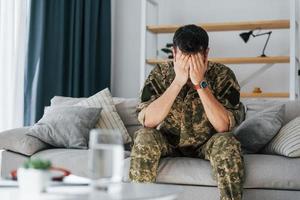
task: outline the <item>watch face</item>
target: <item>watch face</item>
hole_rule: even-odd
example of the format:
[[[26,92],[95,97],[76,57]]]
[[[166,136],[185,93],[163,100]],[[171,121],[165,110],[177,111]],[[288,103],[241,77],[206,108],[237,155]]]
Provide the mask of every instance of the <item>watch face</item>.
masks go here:
[[[200,84],[201,89],[202,88],[206,88],[208,85],[209,84],[205,81],[202,81]]]

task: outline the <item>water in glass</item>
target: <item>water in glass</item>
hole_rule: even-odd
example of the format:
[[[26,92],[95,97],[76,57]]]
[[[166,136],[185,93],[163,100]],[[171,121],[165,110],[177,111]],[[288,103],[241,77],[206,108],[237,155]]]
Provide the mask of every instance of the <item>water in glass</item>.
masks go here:
[[[122,179],[123,171],[124,153],[124,149],[122,141],[120,132],[116,130],[93,129],[90,134],[89,151],[89,161],[88,165],[90,178],[92,179],[92,184],[94,188],[105,189],[109,189],[110,186],[115,185],[121,183]]]

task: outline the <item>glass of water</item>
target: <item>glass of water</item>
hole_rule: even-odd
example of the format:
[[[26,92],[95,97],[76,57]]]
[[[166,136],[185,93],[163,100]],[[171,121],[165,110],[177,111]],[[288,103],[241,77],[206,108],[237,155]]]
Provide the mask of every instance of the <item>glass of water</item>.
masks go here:
[[[95,189],[99,189],[104,190],[110,192],[116,192],[121,189],[121,185],[123,174],[124,150],[122,136],[119,130],[113,129],[94,129],[90,131],[89,149],[89,153],[88,164],[89,175],[92,181],[92,187]]]

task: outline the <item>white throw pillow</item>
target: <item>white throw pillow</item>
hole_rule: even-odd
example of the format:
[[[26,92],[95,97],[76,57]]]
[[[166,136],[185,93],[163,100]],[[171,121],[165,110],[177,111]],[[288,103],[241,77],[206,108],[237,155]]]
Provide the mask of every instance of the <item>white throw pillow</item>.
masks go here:
[[[127,143],[131,142],[131,139],[124,124],[119,115],[114,104],[112,96],[108,88],[105,89],[90,97],[84,100],[83,100],[73,106],[97,107],[101,107],[102,109],[101,116],[98,121],[96,125],[96,128],[114,129],[118,129],[121,133],[123,138],[123,143]]]

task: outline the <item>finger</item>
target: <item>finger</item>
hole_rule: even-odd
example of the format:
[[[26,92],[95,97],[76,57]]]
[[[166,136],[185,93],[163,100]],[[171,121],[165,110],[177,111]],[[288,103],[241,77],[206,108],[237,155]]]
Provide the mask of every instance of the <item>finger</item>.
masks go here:
[[[186,65],[186,69],[189,69],[193,67],[193,63],[191,57],[189,57],[188,61],[188,65]]]
[[[192,61],[191,57],[188,61],[189,63],[190,68],[193,64]]]
[[[208,59],[207,55],[203,55],[205,56],[203,57],[202,58],[204,66],[205,71],[206,70],[208,66]]]
[[[192,66],[190,66],[190,61],[189,60],[191,59],[188,59],[187,61],[183,63],[183,67],[185,71],[190,70],[188,69]]]
[[[177,58],[176,60],[177,57],[177,53],[176,55],[174,47],[172,49],[173,57],[173,62],[176,62]]]
[[[201,67],[199,66],[200,64],[199,60],[198,62],[199,59],[197,54],[194,54],[193,56],[194,62],[197,67]]]
[[[194,72],[194,66],[191,60],[191,64],[189,68],[189,73],[191,77],[191,74],[195,73]]]
[[[180,59],[183,60],[185,60],[183,59],[187,56],[181,52],[180,55]]]
[[[197,61],[195,60],[197,60],[195,56],[194,61],[195,61],[194,68],[195,73],[199,73],[200,69],[199,63],[197,63]]]
[[[180,51],[177,51],[176,56],[176,60],[179,61],[182,55]]]
[[[209,68],[208,67],[208,58],[206,56],[205,65],[205,69]]]
[[[195,67],[196,63],[195,64],[195,59],[194,55],[191,55],[191,59],[192,65],[191,65],[193,69]]]
[[[197,61],[198,59],[199,58],[195,55],[194,54],[192,58],[193,60],[194,65],[193,63],[194,67],[195,72],[196,71],[199,71],[200,66],[198,65],[201,64]]]
[[[181,55],[179,59],[180,63],[180,66],[182,66],[184,61],[185,57],[184,55]]]
[[[201,66],[204,66],[204,64],[202,56],[199,52],[197,55],[198,57],[199,63],[200,61]]]
[[[199,71],[200,70],[204,68],[203,58],[202,60],[201,54],[197,54],[196,58],[197,56],[197,62],[199,67]]]
[[[189,59],[189,56],[187,55],[185,55],[182,61],[183,66],[185,66],[187,63]]]
[[[196,60],[196,56],[194,55],[192,55],[192,57],[193,65],[196,66],[197,64]]]

